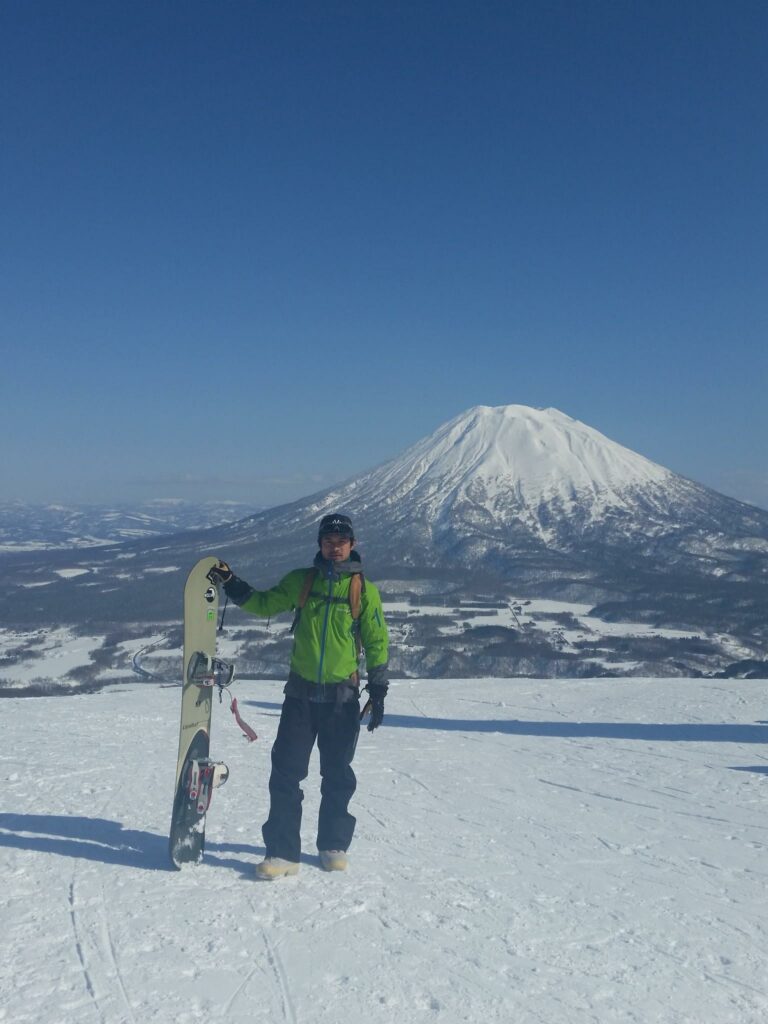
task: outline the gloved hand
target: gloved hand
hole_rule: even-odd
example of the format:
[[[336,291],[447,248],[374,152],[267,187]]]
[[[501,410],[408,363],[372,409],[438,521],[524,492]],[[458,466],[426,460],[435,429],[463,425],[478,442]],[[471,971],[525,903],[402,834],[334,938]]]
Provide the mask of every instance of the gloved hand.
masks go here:
[[[222,586],[228,599],[238,605],[244,604],[252,594],[253,590],[249,584],[235,575],[227,563],[220,560],[217,565],[213,566],[207,574],[207,578],[216,586]]]
[[[370,733],[382,724],[384,713],[384,702],[388,688],[388,684],[377,684],[369,682],[365,689],[369,694],[369,701],[365,708],[370,710],[370,718],[367,729]]]
[[[213,584],[217,586],[224,585],[233,579],[234,575],[227,562],[219,561],[217,565],[212,567],[206,575],[208,580]]]

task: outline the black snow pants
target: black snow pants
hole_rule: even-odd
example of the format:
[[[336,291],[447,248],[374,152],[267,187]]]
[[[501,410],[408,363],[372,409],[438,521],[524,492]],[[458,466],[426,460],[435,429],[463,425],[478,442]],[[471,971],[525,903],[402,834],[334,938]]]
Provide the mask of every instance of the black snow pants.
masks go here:
[[[358,700],[316,702],[286,695],[283,706],[277,734],[271,753],[272,769],[269,783],[270,811],[262,830],[267,856],[278,857],[294,862],[300,861],[300,833],[303,793],[299,783],[307,777],[311,752],[316,739],[320,756],[321,796],[317,834],[317,849],[347,851],[352,839],[356,820],[348,811],[348,804],[356,788],[356,778],[351,766],[360,732]]]

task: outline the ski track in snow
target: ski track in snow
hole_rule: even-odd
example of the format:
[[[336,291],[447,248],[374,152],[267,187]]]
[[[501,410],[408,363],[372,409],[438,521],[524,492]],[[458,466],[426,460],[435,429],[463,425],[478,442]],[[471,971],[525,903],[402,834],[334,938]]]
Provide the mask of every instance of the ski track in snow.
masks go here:
[[[756,681],[656,680],[493,680],[395,682],[382,730],[362,733],[355,765],[360,785],[351,809],[359,820],[348,873],[328,875],[320,869],[313,842],[320,786],[315,755],[304,787],[303,862],[299,876],[270,883],[255,881],[252,868],[264,853],[259,830],[266,813],[269,754],[278,719],[261,706],[281,700],[279,683],[239,683],[240,707],[261,733],[257,743],[245,744],[225,708],[214,710],[213,753],[229,763],[232,778],[213,798],[204,864],[177,872],[168,869],[166,847],[173,787],[180,689],[139,685],[68,698],[5,699],[0,720],[0,863],[5,883],[0,898],[0,1021],[12,1024],[332,1024],[360,1019],[369,1024],[518,1024],[762,1024],[768,1017],[768,940],[764,897],[768,886],[768,767],[764,683]]]

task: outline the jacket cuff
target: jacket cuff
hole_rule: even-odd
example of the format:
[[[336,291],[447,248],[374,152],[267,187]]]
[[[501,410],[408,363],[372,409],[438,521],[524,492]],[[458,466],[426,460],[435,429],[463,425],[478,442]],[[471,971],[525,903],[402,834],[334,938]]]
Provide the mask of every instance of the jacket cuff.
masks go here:
[[[388,662],[368,669],[367,676],[368,687],[375,686],[380,687],[386,692],[389,684],[388,667]]]
[[[234,575],[225,583],[223,588],[227,597],[234,603],[239,606],[243,605],[254,592],[253,588],[243,580]]]

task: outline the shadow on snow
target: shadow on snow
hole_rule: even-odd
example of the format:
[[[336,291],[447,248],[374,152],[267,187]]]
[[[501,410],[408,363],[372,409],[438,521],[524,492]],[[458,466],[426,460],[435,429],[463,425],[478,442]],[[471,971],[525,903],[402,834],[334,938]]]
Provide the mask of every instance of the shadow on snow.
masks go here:
[[[176,872],[169,860],[167,836],[138,830],[126,829],[118,822],[106,819],[75,816],[0,813],[0,847],[27,850],[147,870]],[[240,860],[227,854],[247,854],[252,857],[263,856],[263,847],[241,844],[218,843],[206,841],[204,862],[250,874],[253,869],[253,862]]]
[[[75,816],[0,813],[0,847],[28,850],[154,871],[176,871],[169,863],[167,836],[123,827],[119,822],[106,819]],[[423,729],[533,737],[630,740],[650,742],[718,742],[748,744],[768,744],[768,723],[762,722],[756,724],[591,722],[456,719],[386,714],[384,725],[391,728]],[[244,854],[255,859],[264,855],[264,847],[207,841],[203,862],[213,866],[228,867],[248,876],[253,871],[253,861],[240,859],[231,855]],[[732,769],[768,775],[768,765],[733,767]],[[314,863],[316,858],[302,857],[303,862]]]
[[[467,719],[457,719],[393,714],[385,711],[384,725],[388,727],[466,732],[500,733],[510,735],[562,738],[582,738],[677,742],[719,742],[768,744],[768,722],[744,723],[667,723],[589,722]],[[254,700],[242,700],[241,705],[280,712],[282,703]]]
[[[394,714],[385,711],[384,725],[388,727],[466,732],[500,733],[510,735],[568,738],[620,739],[646,741],[695,742],[768,743],[768,720],[751,723],[666,723],[590,722],[466,719],[458,719]],[[263,710],[280,712],[283,703],[250,699],[240,700],[241,706],[249,706]]]
[[[566,721],[490,720],[456,719],[389,714],[385,712],[384,726],[399,728],[430,729],[448,731],[492,733],[510,735],[561,738],[582,738],[676,742],[716,742],[768,744],[768,724],[702,723],[573,722]]]

